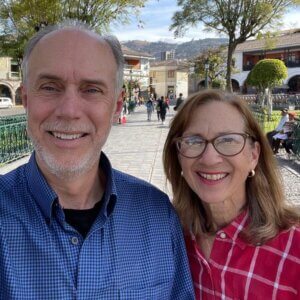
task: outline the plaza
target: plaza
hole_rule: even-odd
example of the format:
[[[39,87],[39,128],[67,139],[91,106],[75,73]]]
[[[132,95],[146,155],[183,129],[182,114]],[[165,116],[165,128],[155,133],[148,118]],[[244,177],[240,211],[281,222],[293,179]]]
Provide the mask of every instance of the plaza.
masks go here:
[[[164,174],[162,160],[162,154],[165,140],[168,133],[169,123],[175,113],[172,106],[167,113],[165,125],[163,125],[156,119],[156,113],[152,114],[152,121],[147,121],[146,106],[137,106],[134,113],[126,116],[126,123],[113,125],[112,129],[103,151],[108,155],[114,168],[140,178],[151,183],[168,194],[172,199],[172,193],[169,185],[166,184],[166,180]],[[283,151],[280,155],[276,156],[280,167],[280,171],[282,175],[287,200],[300,206],[300,165],[298,161],[294,160],[289,160]],[[0,170],[0,174],[4,174],[24,163],[28,160],[28,156],[4,166]]]

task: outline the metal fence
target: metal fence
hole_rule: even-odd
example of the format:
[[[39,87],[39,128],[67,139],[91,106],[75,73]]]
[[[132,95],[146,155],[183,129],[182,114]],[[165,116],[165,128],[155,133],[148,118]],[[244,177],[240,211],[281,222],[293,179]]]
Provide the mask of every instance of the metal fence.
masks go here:
[[[283,108],[287,108],[290,110],[300,110],[300,94],[292,94],[290,95],[286,94],[273,94],[272,97],[273,106],[273,110],[280,110]],[[240,97],[246,101],[250,107],[254,107],[259,105],[258,97],[255,93],[250,95],[240,95]]]
[[[24,156],[30,153],[33,148],[31,143],[27,135],[26,126],[26,115],[20,115],[16,116],[2,117],[0,119],[0,164],[2,164],[15,160]]]

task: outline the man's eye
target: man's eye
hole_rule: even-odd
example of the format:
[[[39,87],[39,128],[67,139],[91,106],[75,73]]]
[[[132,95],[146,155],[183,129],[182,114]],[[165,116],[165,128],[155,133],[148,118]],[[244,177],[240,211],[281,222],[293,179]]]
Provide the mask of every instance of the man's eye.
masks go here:
[[[99,88],[95,88],[89,87],[91,88],[87,88],[83,90],[85,94],[86,93],[89,94],[93,94],[102,93],[102,90]]]
[[[55,91],[59,90],[55,87],[50,85],[45,85],[41,86],[41,89],[47,91]]]

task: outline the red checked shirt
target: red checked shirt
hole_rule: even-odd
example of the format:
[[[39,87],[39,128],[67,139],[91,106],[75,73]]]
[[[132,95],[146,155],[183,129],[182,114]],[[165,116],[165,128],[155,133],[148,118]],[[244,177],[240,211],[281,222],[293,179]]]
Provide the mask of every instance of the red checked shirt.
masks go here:
[[[247,221],[248,215],[244,212],[239,216],[230,224],[217,233],[209,259],[206,260],[194,237],[189,234],[185,237],[190,266],[192,274],[196,299],[211,300],[217,300],[221,299],[228,300],[232,299],[237,300],[254,300],[260,299],[267,300],[271,299],[290,300],[300,299],[300,227],[293,227],[287,231],[283,231],[272,240],[263,245],[258,245],[254,246],[247,243],[239,236]]]

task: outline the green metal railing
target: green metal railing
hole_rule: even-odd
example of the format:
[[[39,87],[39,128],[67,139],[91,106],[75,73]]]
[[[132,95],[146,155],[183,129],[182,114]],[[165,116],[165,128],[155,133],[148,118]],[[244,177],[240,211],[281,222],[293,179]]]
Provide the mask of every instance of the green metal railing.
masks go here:
[[[15,160],[30,153],[33,148],[31,143],[27,135],[26,126],[26,115],[21,115],[19,116],[1,117],[0,120],[0,164],[4,164],[11,161]]]
[[[27,118],[26,114],[20,114],[18,115],[13,115],[0,117],[0,126],[5,125],[13,124],[21,122],[25,122],[27,119]]]

